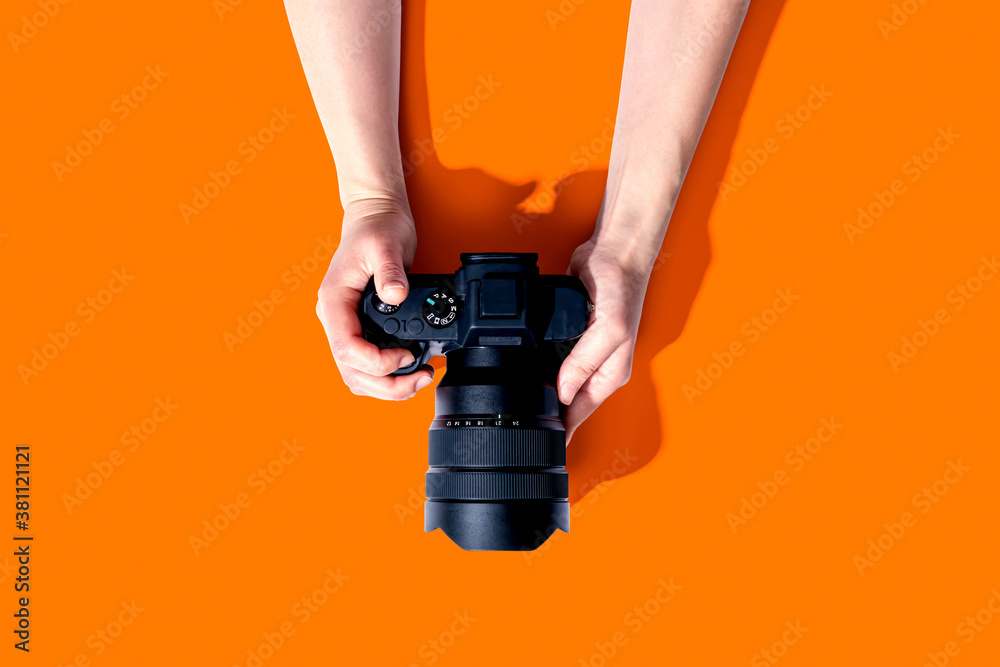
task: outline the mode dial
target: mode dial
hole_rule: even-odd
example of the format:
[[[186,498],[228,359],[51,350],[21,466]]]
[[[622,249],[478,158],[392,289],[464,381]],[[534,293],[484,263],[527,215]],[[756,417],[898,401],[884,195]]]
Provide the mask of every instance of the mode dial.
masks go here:
[[[429,326],[440,329],[450,326],[456,319],[460,311],[460,301],[446,289],[440,287],[432,294],[425,298],[422,308],[423,319]]]

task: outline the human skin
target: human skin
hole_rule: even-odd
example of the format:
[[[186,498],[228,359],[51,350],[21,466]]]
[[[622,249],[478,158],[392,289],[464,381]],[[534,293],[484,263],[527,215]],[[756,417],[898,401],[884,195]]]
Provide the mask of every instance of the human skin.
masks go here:
[[[560,401],[567,406],[564,419],[568,439],[605,399],[628,381],[645,291],[683,181],[706,122],[750,0],[632,0],[620,97],[605,192],[592,237],[573,252],[569,272],[584,281],[595,307],[589,327],[562,365],[557,380]],[[417,240],[405,190],[398,130],[401,12],[394,0],[285,0],[286,10],[305,73],[336,164],[344,216],[341,241],[319,291],[317,310],[344,381],[354,393],[386,399],[405,399],[432,382],[433,369],[427,367],[411,375],[395,377],[388,374],[413,362],[409,352],[399,349],[380,350],[362,338],[356,308],[362,292],[373,275],[379,299],[394,305],[404,301],[408,288],[405,273],[413,259]],[[374,35],[363,33],[372,16],[383,17]]]

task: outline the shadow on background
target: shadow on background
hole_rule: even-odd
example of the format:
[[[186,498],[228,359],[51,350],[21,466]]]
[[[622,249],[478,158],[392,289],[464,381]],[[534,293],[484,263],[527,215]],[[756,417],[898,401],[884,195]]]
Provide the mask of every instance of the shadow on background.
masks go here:
[[[567,468],[571,479],[570,501],[575,504],[601,482],[624,476],[651,462],[666,436],[661,430],[656,393],[649,368],[654,356],[680,336],[711,259],[707,222],[730,159],[732,145],[759,66],[784,3],[780,1],[751,4],[712,111],[680,194],[656,268],[649,282],[630,383],[611,396],[576,433],[568,450]],[[564,272],[574,249],[590,237],[601,202],[608,171],[586,171],[569,176],[554,189],[558,194],[551,212],[526,216],[516,207],[534,191],[536,183],[510,184],[475,168],[450,169],[441,164],[433,146],[424,52],[426,0],[412,0],[403,12],[400,112],[400,135],[409,199],[418,230],[419,246],[412,270],[416,272],[452,272],[460,252],[497,251],[539,252],[543,272]]]

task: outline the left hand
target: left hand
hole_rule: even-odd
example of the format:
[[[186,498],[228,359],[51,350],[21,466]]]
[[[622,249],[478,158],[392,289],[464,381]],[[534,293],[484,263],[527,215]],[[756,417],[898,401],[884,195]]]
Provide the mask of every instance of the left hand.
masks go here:
[[[588,290],[594,309],[589,327],[560,367],[557,383],[559,400],[567,406],[564,422],[568,444],[574,432],[604,400],[629,380],[635,344],[645,290],[652,267],[634,266],[621,259],[621,255],[591,239],[576,249],[571,260],[569,273],[580,278]]]

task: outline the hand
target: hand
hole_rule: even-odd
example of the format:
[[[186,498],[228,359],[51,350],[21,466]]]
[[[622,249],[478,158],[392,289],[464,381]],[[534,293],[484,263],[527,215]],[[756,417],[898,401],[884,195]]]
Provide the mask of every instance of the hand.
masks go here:
[[[382,350],[362,338],[362,330],[357,311],[358,304],[369,279],[374,275],[376,291],[381,300],[389,304],[400,304],[409,293],[405,272],[412,262],[417,242],[414,224],[407,206],[390,199],[373,199],[351,201],[345,210],[341,241],[319,291],[317,313],[327,334],[332,352],[343,379],[353,393],[391,400],[404,400],[432,382],[433,370],[429,365],[414,374],[394,377],[388,374],[413,363],[413,355],[405,349],[393,348]]]
[[[633,266],[619,258],[622,254],[600,246],[592,239],[579,247],[572,256],[569,273],[580,278],[587,289],[595,308],[588,328],[561,366],[557,381],[559,400],[567,406],[564,420],[568,444],[575,430],[617,389],[627,383],[630,377],[634,346],[640,319],[642,304],[651,267]]]

